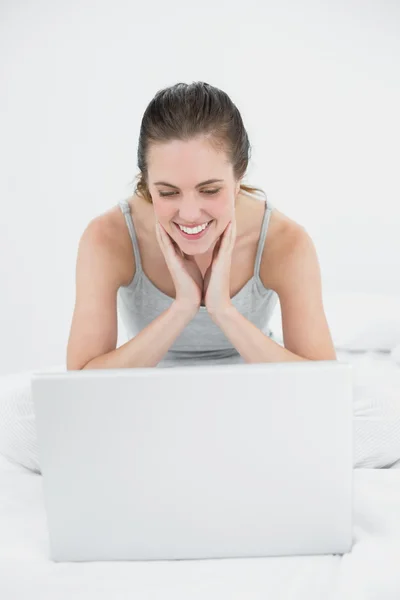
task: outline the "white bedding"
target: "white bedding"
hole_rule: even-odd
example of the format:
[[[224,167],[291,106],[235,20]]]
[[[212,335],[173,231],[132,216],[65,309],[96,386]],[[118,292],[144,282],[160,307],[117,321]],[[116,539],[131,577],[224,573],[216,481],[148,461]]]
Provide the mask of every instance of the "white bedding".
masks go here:
[[[68,563],[54,563],[48,559],[48,541],[41,483],[42,477],[27,470],[13,465],[3,458],[0,463],[0,597],[9,600],[37,599],[42,600],[121,600],[129,597],[144,600],[187,599],[222,600],[226,598],[246,600],[266,598],[276,599],[339,600],[394,600],[400,598],[400,469],[354,469],[354,545],[351,553],[343,555],[173,561],[135,561]]]
[[[167,561],[132,561],[77,563],[53,563],[48,557],[48,538],[42,491],[42,477],[0,456],[0,598],[6,600],[38,599],[43,600],[120,600],[130,598],[145,600],[164,600],[168,598],[191,600],[259,599],[284,600],[400,600],[400,467],[400,462],[392,468],[355,468],[354,473],[354,545],[351,553],[344,555]],[[339,353],[338,358],[355,365],[356,385],[372,399],[379,391],[394,401],[400,398],[400,368],[389,362],[387,355]]]

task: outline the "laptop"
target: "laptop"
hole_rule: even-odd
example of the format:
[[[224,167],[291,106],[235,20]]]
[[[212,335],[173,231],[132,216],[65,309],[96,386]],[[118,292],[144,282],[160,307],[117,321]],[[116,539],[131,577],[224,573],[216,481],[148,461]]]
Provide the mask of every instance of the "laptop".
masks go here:
[[[252,364],[197,366],[179,366],[172,369],[150,368],[133,368],[55,372],[37,372],[32,375],[32,389],[51,561],[165,560],[329,554],[344,554],[352,549],[353,430],[352,365],[331,360]]]

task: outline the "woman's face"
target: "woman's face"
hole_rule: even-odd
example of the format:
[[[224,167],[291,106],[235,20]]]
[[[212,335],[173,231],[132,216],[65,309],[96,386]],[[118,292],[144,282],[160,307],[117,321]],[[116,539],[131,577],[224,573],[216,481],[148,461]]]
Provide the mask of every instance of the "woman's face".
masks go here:
[[[212,249],[235,213],[235,200],[240,188],[240,182],[235,180],[231,164],[227,160],[226,153],[215,150],[205,138],[197,138],[189,141],[181,141],[175,140],[161,145],[152,145],[149,150],[148,163],[148,186],[152,199],[156,218],[163,226],[184,253],[190,255],[203,254]],[[201,231],[193,232],[195,226],[206,228]],[[190,228],[183,232],[179,225]]]

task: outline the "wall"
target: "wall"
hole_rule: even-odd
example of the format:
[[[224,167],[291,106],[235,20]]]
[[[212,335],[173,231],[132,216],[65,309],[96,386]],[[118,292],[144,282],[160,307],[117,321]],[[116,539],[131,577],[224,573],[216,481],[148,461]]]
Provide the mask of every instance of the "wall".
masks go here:
[[[5,373],[63,363],[74,303],[75,263],[79,238],[88,221],[131,193],[130,182],[137,173],[136,154],[140,122],[145,107],[158,89],[180,81],[204,80],[227,91],[241,111],[254,150],[246,181],[263,188],[275,206],[305,226],[317,245],[325,290],[400,292],[399,196],[400,78],[399,4],[379,1],[366,2],[266,2],[256,9],[256,3],[212,2],[189,8],[184,2],[144,6],[116,0],[110,3],[81,1],[59,3],[4,0],[0,9],[0,60],[2,93],[0,97],[1,158],[0,269],[1,276],[0,347],[0,373]]]

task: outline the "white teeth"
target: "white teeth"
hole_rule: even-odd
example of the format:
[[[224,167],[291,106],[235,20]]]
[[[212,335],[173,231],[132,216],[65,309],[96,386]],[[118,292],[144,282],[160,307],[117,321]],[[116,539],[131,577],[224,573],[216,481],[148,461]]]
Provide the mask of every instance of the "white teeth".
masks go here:
[[[179,225],[180,229],[189,234],[194,234],[198,233],[206,228],[208,224],[208,222],[200,226],[198,226],[194,228],[190,228],[183,226]]]

